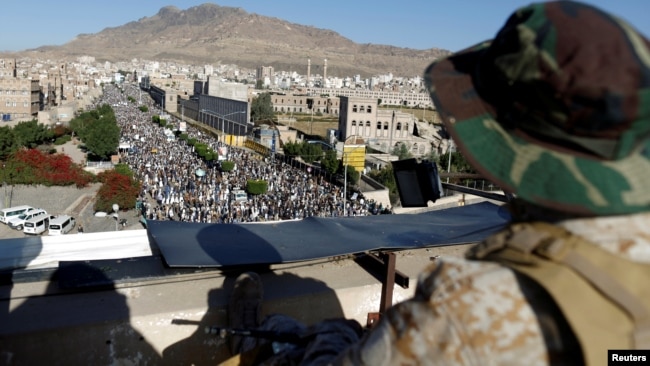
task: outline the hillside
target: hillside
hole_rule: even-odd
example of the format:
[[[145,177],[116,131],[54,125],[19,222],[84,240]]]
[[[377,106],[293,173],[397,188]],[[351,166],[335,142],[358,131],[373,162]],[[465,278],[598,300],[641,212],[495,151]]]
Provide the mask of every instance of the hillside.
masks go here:
[[[20,55],[45,57],[71,60],[84,55],[94,56],[97,61],[126,61],[136,58],[163,61],[175,61],[197,65],[208,64],[234,64],[247,68],[255,68],[261,66],[272,66],[277,70],[296,71],[303,74],[307,73],[307,58],[311,58],[311,74],[322,74],[323,59],[327,59],[327,76],[345,76],[360,74],[364,77],[391,72],[395,75],[404,76],[421,75],[426,66],[433,60],[450,52],[439,49],[418,50],[387,45],[357,44],[333,31],[292,23],[276,18],[249,13],[240,8],[225,7],[214,4],[204,4],[184,10],[171,6],[162,8],[158,13],[117,27],[107,28],[96,34],[81,34],[63,46],[48,46],[19,53]]]

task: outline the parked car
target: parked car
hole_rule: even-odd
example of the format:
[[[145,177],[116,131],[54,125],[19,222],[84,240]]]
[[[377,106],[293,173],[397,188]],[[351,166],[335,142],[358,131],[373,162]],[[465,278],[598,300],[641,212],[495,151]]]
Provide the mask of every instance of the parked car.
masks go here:
[[[36,216],[44,214],[47,215],[47,212],[43,209],[33,209],[27,211],[24,213],[9,219],[8,224],[11,228],[22,231],[25,222],[30,219]]]

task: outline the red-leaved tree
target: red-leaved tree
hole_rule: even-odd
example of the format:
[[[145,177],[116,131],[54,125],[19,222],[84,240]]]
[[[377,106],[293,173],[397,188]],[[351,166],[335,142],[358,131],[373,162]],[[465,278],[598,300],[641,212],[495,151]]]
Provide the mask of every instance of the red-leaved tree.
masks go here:
[[[136,204],[136,200],[141,188],[140,183],[127,175],[122,174],[114,170],[109,170],[98,174],[98,179],[103,183],[98,192],[95,203],[95,211],[111,212],[113,204],[118,204],[120,208],[125,210],[134,208]]]
[[[62,154],[48,154],[36,149],[20,149],[13,154],[7,161],[4,174],[5,180],[12,184],[42,184],[48,186],[54,185],[65,186],[74,184],[78,187],[85,187],[95,179],[91,173],[84,171],[80,165],[74,163],[69,156]]]

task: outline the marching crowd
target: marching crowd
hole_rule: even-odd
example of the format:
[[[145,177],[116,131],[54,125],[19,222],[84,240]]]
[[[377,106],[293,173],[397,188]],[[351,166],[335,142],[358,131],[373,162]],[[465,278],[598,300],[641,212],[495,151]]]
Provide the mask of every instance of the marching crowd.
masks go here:
[[[142,112],[137,104],[126,101],[129,96],[137,100],[139,92],[138,86],[126,84],[123,92],[114,85],[106,86],[98,105],[108,104],[112,106],[122,133],[121,140],[129,146],[120,149],[121,160],[129,165],[142,183],[142,191],[139,199],[144,218],[155,220],[173,220],[206,223],[227,223],[290,220],[312,217],[360,216],[391,213],[390,208],[366,199],[359,193],[355,199],[343,199],[343,189],[319,176],[292,167],[285,163],[264,158],[255,152],[229,146],[227,159],[235,164],[235,168],[230,172],[221,171],[219,162],[207,162],[196,154],[191,146],[184,141],[170,138],[163,133],[163,128],[152,122],[153,116],[161,114],[159,109],[148,96],[142,99],[142,104],[148,106],[148,112]],[[249,179],[260,179],[268,182],[268,191],[264,194],[247,196],[246,200],[233,200],[233,191],[245,188]],[[220,143],[216,137],[202,132],[188,124],[186,133],[189,137],[206,144],[216,151]],[[169,116],[168,124],[178,125],[177,117]]]

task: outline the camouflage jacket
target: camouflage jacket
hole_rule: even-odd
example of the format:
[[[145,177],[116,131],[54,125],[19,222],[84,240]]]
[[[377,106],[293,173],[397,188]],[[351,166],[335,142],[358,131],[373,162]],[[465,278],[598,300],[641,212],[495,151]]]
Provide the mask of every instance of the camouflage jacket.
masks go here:
[[[575,360],[562,359],[559,355],[576,354],[576,349],[567,349],[569,341],[559,339],[571,331],[556,325],[545,326],[543,310],[555,305],[547,296],[541,296],[531,282],[524,282],[511,270],[494,263],[449,257],[434,263],[419,277],[414,297],[391,308],[377,325],[359,342],[339,356],[337,364],[395,365],[404,364],[469,365],[542,365],[563,363],[570,364]],[[650,212],[636,215],[567,220],[557,224],[575,234],[580,235],[605,249],[634,261],[650,263]],[[554,330],[557,337],[549,336]]]

